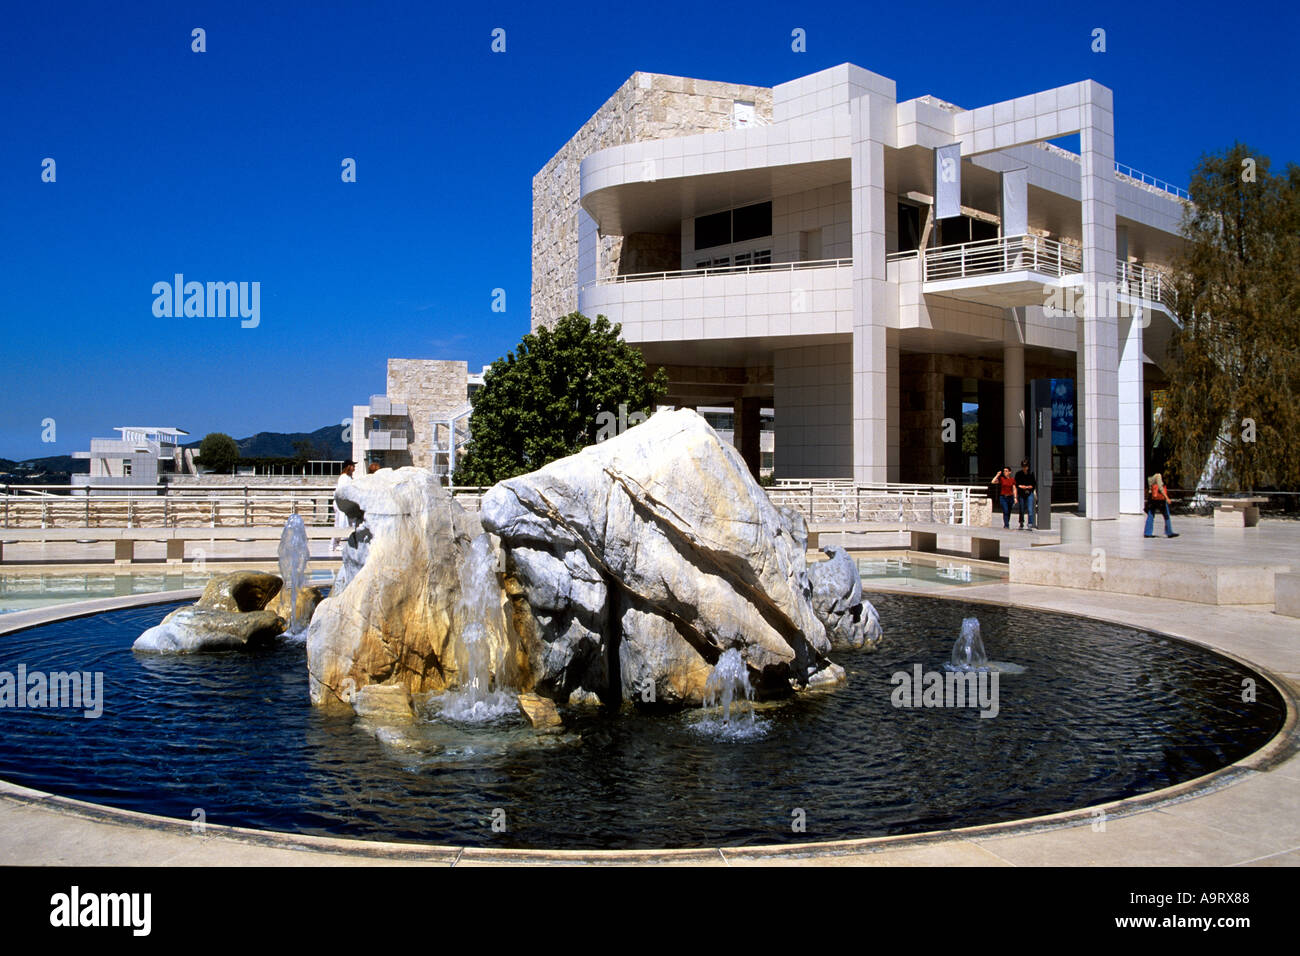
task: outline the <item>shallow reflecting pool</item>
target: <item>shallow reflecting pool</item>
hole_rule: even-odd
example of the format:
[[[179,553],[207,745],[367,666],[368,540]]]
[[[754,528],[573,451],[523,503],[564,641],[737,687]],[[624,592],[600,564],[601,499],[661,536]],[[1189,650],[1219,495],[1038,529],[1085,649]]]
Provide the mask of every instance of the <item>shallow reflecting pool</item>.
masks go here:
[[[1138,794],[1202,775],[1253,752],[1281,727],[1285,705],[1267,683],[1257,679],[1257,702],[1242,702],[1242,684],[1253,672],[1207,651],[1142,631],[1057,615],[914,596],[874,594],[886,635],[881,652],[834,654],[849,674],[845,687],[761,708],[762,732],[738,740],[700,731],[703,713],[566,715],[565,733],[540,737],[511,715],[478,729],[431,718],[405,733],[371,734],[348,717],[325,716],[307,705],[304,645],[287,643],[263,653],[165,659],[134,655],[129,644],[176,605],[127,610],[28,629],[0,639],[0,672],[83,671],[103,673],[103,716],[88,720],[76,709],[0,709],[0,777],[60,794],[189,820],[201,809],[208,822],[377,839],[518,847],[621,848],[760,844],[888,835],[1009,820]],[[975,707],[897,707],[895,672],[940,671],[965,616],[978,616],[990,659],[1017,665],[999,676],[997,717],[983,718]]]

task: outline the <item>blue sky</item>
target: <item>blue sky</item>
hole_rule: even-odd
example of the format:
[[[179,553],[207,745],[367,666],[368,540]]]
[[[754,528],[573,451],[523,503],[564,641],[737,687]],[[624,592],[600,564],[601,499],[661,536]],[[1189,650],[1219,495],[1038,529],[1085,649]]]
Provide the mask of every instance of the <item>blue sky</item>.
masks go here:
[[[531,176],[636,69],[768,86],[849,60],[897,80],[900,100],[929,93],[971,107],[1090,77],[1116,90],[1118,160],[1181,185],[1199,156],[1242,140],[1280,164],[1300,160],[1295,43],[1300,17],[1292,6],[1182,4],[1001,4],[990,13],[972,4],[542,4],[330,3],[95,3],[9,5],[0,32],[0,322],[3,326],[0,458],[69,454],[119,424],[176,425],[195,434],[311,430],[337,421],[384,385],[386,357],[464,358],[475,369],[509,350],[529,327]],[[261,324],[244,330],[237,319],[154,317],[152,286],[180,272],[190,280],[261,282]],[[357,183],[340,182],[342,158],[357,159]],[[207,53],[191,52],[192,28],[206,29]],[[1107,30],[1107,52],[1091,52],[1091,31]],[[791,52],[790,33],[804,28],[808,52]],[[495,27],[506,29],[506,53],[489,50]],[[45,157],[56,159],[56,183],[40,181]],[[490,309],[495,288],[506,289],[506,312]],[[45,418],[56,420],[56,442],[41,441]]]

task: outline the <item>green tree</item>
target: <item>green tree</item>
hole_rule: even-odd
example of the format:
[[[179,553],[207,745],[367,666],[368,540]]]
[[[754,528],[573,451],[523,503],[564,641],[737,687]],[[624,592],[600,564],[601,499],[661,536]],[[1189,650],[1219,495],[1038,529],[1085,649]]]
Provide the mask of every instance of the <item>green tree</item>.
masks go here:
[[[222,473],[229,473],[240,457],[239,449],[233,438],[223,433],[209,433],[202,440],[197,464],[213,472]]]
[[[621,340],[621,328],[600,315],[593,321],[576,311],[524,337],[515,350],[493,363],[484,376],[484,385],[473,395],[469,440],[453,479],[459,485],[486,485],[539,468],[595,442],[603,412],[618,416],[622,404],[628,416],[638,412],[649,414],[667,392],[667,374],[661,367],[650,377],[641,352]]]
[[[1223,462],[1224,483],[1233,491],[1263,486],[1294,487],[1300,484],[1300,167],[1290,163],[1284,175],[1272,174],[1268,158],[1240,143],[1220,154],[1202,157],[1189,184],[1192,203],[1185,212],[1182,232],[1186,241],[1177,265],[1177,310],[1183,325],[1171,342],[1170,384],[1160,423],[1161,438],[1183,485],[1195,484],[1212,455]]]
[[[978,422],[965,422],[962,427],[961,449],[963,453],[974,455],[978,453]]]

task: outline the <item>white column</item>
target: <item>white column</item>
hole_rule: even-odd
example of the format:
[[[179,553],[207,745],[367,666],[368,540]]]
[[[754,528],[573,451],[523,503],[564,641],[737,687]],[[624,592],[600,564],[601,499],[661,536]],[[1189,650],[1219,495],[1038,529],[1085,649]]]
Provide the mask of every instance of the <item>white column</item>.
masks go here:
[[[1147,321],[1146,313],[1138,306],[1121,306],[1120,311],[1130,313],[1119,318],[1121,352],[1118,373],[1119,414],[1118,427],[1119,449],[1119,508],[1122,513],[1130,514],[1141,513],[1144,505],[1145,471],[1145,403],[1143,379],[1143,330]]]
[[[886,249],[884,175],[884,145],[872,132],[872,110],[885,108],[883,101],[868,94],[851,99],[851,187],[853,268],[853,435],[854,479],[859,482],[884,482],[888,480],[888,366],[886,332],[888,305],[885,268]]]
[[[893,329],[887,331],[886,341],[887,417],[887,464],[888,481],[898,482],[900,473],[901,436],[900,431],[900,352],[897,339],[899,334]]]
[[[1024,329],[1025,307],[1006,309],[1006,317],[1003,354],[1004,360],[1004,393],[1003,460],[1015,469],[1025,454],[1025,414]]]
[[[1082,107],[1081,149],[1082,247],[1085,306],[1077,337],[1076,376],[1076,422],[1080,446],[1080,504],[1090,518],[1114,518],[1119,511],[1118,319],[1114,293],[1116,265],[1114,154],[1112,92],[1091,80],[1080,83]]]

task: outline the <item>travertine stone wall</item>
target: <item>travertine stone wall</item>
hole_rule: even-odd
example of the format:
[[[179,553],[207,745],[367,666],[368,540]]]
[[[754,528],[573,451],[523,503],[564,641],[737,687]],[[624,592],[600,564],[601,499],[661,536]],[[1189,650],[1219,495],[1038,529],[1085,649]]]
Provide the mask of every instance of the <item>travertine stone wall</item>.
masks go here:
[[[618,275],[628,275],[641,273],[678,271],[682,256],[680,235],[668,236],[650,233],[635,233],[623,239],[618,271]]]
[[[753,102],[759,123],[772,122],[772,89],[639,72],[632,75],[535,176],[533,182],[533,243],[531,305],[531,328],[535,329],[577,309],[578,214],[580,195],[580,162],[592,152],[628,143],[732,129],[735,100]],[[619,275],[623,240],[620,236],[601,236],[598,243],[599,276]]]
[[[429,469],[433,465],[431,420],[435,414],[442,418],[465,405],[468,400],[466,361],[443,360],[388,359],[387,396],[391,402],[407,403],[409,411],[407,438],[410,464]]]

